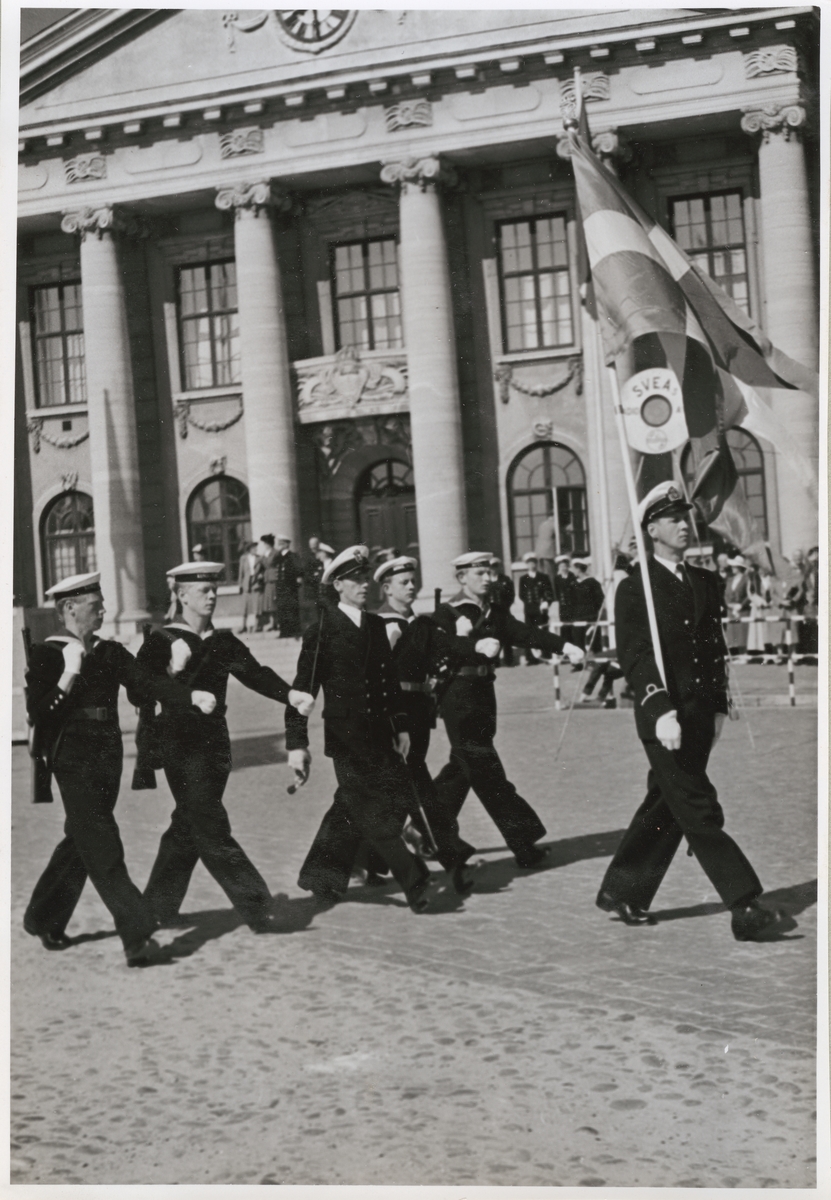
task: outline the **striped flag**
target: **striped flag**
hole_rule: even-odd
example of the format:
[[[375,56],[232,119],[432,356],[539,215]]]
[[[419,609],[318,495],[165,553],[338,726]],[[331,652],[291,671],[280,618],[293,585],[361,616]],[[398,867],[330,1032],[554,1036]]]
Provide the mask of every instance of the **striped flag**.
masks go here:
[[[692,446],[696,478],[692,496],[705,520],[717,530],[724,507],[729,539],[742,546],[757,536],[741,514],[741,484],[724,433],[737,425],[770,441],[789,460],[809,488],[816,490],[816,470],[770,405],[770,391],[778,389],[800,390],[818,398],[818,375],[776,349],[752,319],[712,279],[687,257],[671,237],[634,202],[613,174],[605,169],[589,148],[585,130],[570,129],[570,138],[576,190],[599,324],[608,361],[615,366],[621,386],[636,373],[647,368],[672,368],[682,387],[685,418]]]

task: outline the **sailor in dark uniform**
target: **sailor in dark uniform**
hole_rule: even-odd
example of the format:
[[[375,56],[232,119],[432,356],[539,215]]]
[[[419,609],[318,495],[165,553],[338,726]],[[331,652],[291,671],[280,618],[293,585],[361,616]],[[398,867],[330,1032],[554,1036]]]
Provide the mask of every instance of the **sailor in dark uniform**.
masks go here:
[[[299,886],[332,903],[344,896],[358,849],[364,839],[401,884],[411,908],[420,913],[428,906],[429,871],[423,861],[410,852],[401,834],[413,801],[413,785],[405,763],[409,749],[408,719],[383,618],[365,611],[369,581],[368,548],[354,545],[337,556],[325,569],[321,583],[333,585],[340,602],[322,609],[318,621],[305,631],[294,687],[313,696],[323,686],[325,754],[332,758],[339,788],[300,871]],[[286,716],[286,742],[290,762],[300,782],[306,782],[311,764],[306,718],[289,707]]]
[[[149,936],[155,927],[151,911],[127,871],[122,843],[114,815],[122,773],[123,751],[117,708],[119,687],[125,686],[130,702],[139,705],[160,699],[179,712],[193,703],[210,708],[215,701],[207,691],[195,692],[167,676],[154,679],[141,669],[124,645],[97,637],[105,611],[98,572],[69,577],[46,592],[54,601],[66,631],[32,647],[27,674],[27,704],[29,716],[46,750],[66,811],[65,835],[36,886],[24,916],[24,929],[41,940],[47,949],[60,950],[71,943],[65,932],[88,877],[111,913],[130,966],[146,962],[158,948]]]
[[[217,581],[225,567],[220,563],[186,563],[168,572],[181,606],[181,618],[150,635],[139,652],[138,662],[156,677],[174,677],[190,688],[206,689],[216,698],[216,706],[210,714],[203,709],[172,710],[163,700],[159,734],[162,763],[175,803],[170,826],[163,835],[144,896],[159,925],[174,920],[186,895],[193,870],[200,858],[242,917],[255,932],[267,932],[274,927],[274,916],[270,911],[272,899],[267,884],[232,835],[228,815],[222,801],[231,766],[231,746],[225,717],[228,676],[232,675],[245,686],[273,700],[310,712],[313,698],[295,691],[270,668],[258,663],[246,645],[227,629],[215,630],[211,621],[217,598]]]
[[[473,662],[458,669],[443,697],[440,709],[451,745],[451,758],[436,778],[436,805],[444,821],[456,820],[469,790],[473,789],[512,850],[519,866],[527,868],[541,864],[547,851],[534,845],[547,831],[537,815],[508,779],[493,743],[496,732],[495,662],[502,644],[509,641],[539,649],[548,654],[567,654],[572,661],[580,661],[583,651],[546,630],[523,625],[506,610],[490,604],[491,555],[471,551],[453,560],[461,591],[436,611],[433,618],[448,635],[468,638],[474,653]]]
[[[640,503],[638,517],[654,546],[648,567],[666,675],[666,686],[659,672],[652,643],[640,566],[618,585],[615,603],[617,657],[635,696],[636,726],[650,764],[647,796],[636,813],[604,877],[596,903],[602,910],[616,913],[626,925],[651,922],[647,911],[683,837],[732,915],[732,929],[737,940],[757,940],[794,925],[790,919],[757,903],[763,887],[745,855],[723,829],[724,818],[717,794],[706,773],[709,755],[719,736],[728,711],[725,644],[721,626],[719,588],[714,574],[682,563],[690,532],[688,513],[691,508],[671,481],[656,485]]]
[[[401,556],[381,564],[374,573],[374,581],[380,585],[385,600],[377,612],[384,621],[401,687],[403,704],[407,712],[410,743],[407,765],[414,785],[418,806],[411,813],[412,822],[428,847],[432,843],[436,858],[444,868],[452,873],[455,890],[464,896],[472,890],[474,882],[465,878],[463,866],[474,852],[474,847],[460,838],[457,819],[446,820],[436,805],[435,786],[426,763],[432,729],[436,728],[437,690],[447,685],[457,667],[475,661],[475,652],[468,638],[449,637],[427,614],[416,615],[412,608],[417,589],[416,583],[417,559]]]

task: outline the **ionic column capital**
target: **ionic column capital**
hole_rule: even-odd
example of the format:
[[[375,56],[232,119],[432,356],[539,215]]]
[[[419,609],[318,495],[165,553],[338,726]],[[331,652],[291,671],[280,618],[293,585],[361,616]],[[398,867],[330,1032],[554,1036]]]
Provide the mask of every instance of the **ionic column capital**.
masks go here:
[[[741,130],[750,135],[761,134],[763,142],[767,142],[774,135],[787,141],[794,137],[800,137],[805,128],[807,120],[807,111],[801,104],[780,105],[772,101],[760,108],[746,111],[741,119]]]
[[[88,234],[94,234],[100,239],[106,232],[132,238],[148,238],[153,232],[153,224],[145,218],[111,206],[87,207],[64,213],[61,222],[61,228],[64,233],[78,235],[83,242]]]
[[[628,162],[632,156],[632,151],[626,136],[615,127],[591,136],[591,149],[604,164],[610,167],[613,163]],[[558,139],[557,146],[557,153],[560,158],[567,159],[571,158],[571,143],[567,132]],[[568,120],[565,124],[566,129],[576,128],[576,123]]]
[[[454,169],[441,161],[438,156],[431,155],[420,158],[413,157],[402,160],[387,162],[381,169],[381,179],[384,184],[397,185],[403,188],[416,187],[421,191],[434,190],[437,185],[452,186],[457,182],[457,175]]]
[[[239,218],[244,215],[257,217],[264,211],[288,212],[292,206],[291,196],[275,187],[270,181],[266,180],[252,183],[242,182],[229,186],[218,188],[215,200],[216,207],[222,211],[233,211],[235,218]]]

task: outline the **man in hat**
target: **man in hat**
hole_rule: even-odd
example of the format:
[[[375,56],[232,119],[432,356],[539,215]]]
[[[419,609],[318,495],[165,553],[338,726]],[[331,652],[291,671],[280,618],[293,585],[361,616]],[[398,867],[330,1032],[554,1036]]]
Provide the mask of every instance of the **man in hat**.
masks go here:
[[[240,632],[257,631],[262,613],[264,582],[262,561],[257,552],[257,543],[252,541],[248,543],[239,561],[238,580],[243,596],[243,623]],[[175,610],[170,614],[172,619],[176,614]]]
[[[538,560],[535,552],[529,551],[523,555],[523,561],[526,565],[526,573],[519,579],[519,597],[523,604],[525,624],[534,627],[547,627],[549,609],[554,600],[553,586],[549,576],[538,569]],[[528,655],[529,665],[538,661]]]
[[[259,694],[309,714],[313,705],[313,697],[294,690],[271,669],[258,663],[246,645],[229,630],[213,628],[212,618],[217,598],[217,583],[225,567],[219,562],[184,563],[168,572],[181,606],[181,617],[146,639],[138,655],[139,664],[156,679],[176,678],[189,688],[197,687],[209,691],[217,700],[212,712],[197,708],[175,709],[162,702],[160,739],[163,768],[176,804],[169,828],[164,832],[144,896],[159,925],[175,920],[187,891],[193,870],[200,859],[254,932],[269,932],[274,926],[270,891],[261,875],[233,837],[223,795],[231,767],[231,749],[226,719],[226,694],[229,675]]]
[[[575,575],[571,568],[571,555],[563,553],[556,556],[555,561],[555,573],[552,581],[555,600],[558,606],[561,636],[574,644],[578,644],[575,638],[575,632],[570,623],[573,619],[572,606],[572,596],[575,580]]]
[[[299,557],[290,549],[291,539],[285,535],[280,535],[277,540],[277,547],[269,569],[272,573],[275,590],[276,622],[280,638],[299,637],[301,632],[299,598],[299,590],[303,575],[303,568]]]
[[[129,965],[147,962],[157,947],[150,937],[155,927],[152,913],[127,871],[119,830],[114,815],[122,774],[123,748],[117,708],[119,687],[125,686],[131,704],[139,705],[160,700],[179,712],[192,704],[208,712],[215,702],[207,686],[195,689],[166,675],[154,678],[141,668],[123,644],[97,637],[105,611],[98,572],[69,577],[47,590],[46,596],[54,601],[64,631],[33,647],[27,672],[27,704],[29,715],[47,749],[48,759],[60,790],[66,815],[65,834],[35,888],[23,919],[26,932],[39,937],[48,950],[61,950],[71,943],[65,932],[88,877],[112,915]]]
[[[196,562],[205,561],[205,554],[203,544],[197,544],[192,549],[192,560]]]
[[[359,544],[343,551],[325,568],[321,583],[333,585],[339,603],[321,610],[317,621],[305,631],[294,687],[313,696],[324,687],[324,753],[332,759],[339,787],[300,872],[298,885],[326,902],[335,902],[344,896],[358,848],[363,839],[390,868],[414,912],[425,910],[430,874],[424,863],[407,849],[402,833],[412,802],[412,783],[405,763],[409,750],[408,720],[383,618],[365,611],[369,580],[369,549]],[[286,744],[290,762],[301,784],[307,780],[311,764],[306,716],[289,707],[286,716]]]
[[[453,560],[460,591],[448,603],[440,605],[433,618],[447,635],[469,640],[473,662],[458,668],[444,694],[440,709],[451,745],[451,757],[436,779],[436,808],[445,824],[457,820],[469,789],[473,789],[502,834],[521,868],[539,866],[547,852],[534,844],[546,833],[540,818],[507,778],[493,742],[496,731],[495,663],[504,640],[537,648],[548,654],[565,654],[579,662],[583,651],[546,630],[530,627],[516,620],[509,611],[491,604],[490,593],[492,584],[491,555],[471,551]]]
[[[599,630],[595,630],[591,643],[587,646],[587,639],[591,629],[587,623],[594,623],[599,619],[604,603],[604,595],[602,586],[599,581],[589,574],[591,559],[576,557],[572,559],[574,581],[571,591],[569,613],[571,620],[575,623],[573,627],[573,643],[584,649],[593,650],[600,647],[601,641]]]
[[[708,759],[728,713],[725,665],[726,650],[721,628],[718,588],[712,573],[682,563],[690,532],[688,513],[692,507],[670,480],[655,486],[639,504],[638,519],[655,547],[647,563],[666,675],[666,684],[658,669],[650,631],[640,566],[618,586],[615,607],[618,660],[635,695],[636,726],[650,764],[647,794],[606,871],[596,904],[628,924],[648,923],[651,903],[683,837],[731,913],[733,934],[739,940],[758,940],[781,930],[784,915],[758,905],[763,886],[744,854],[723,829],[724,819],[715,789],[706,774]]]

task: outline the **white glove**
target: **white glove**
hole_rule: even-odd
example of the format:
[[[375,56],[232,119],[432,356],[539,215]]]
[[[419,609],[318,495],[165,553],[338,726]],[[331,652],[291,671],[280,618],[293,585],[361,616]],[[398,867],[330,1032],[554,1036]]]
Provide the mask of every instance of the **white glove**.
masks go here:
[[[182,638],[178,638],[172,642],[170,647],[171,655],[170,663],[167,668],[168,674],[172,676],[180,673],[185,667],[192,656],[192,652],[186,641]]]
[[[313,710],[315,703],[315,699],[311,694],[293,689],[289,691],[289,704],[297,710],[301,717],[308,717]]]
[[[203,714],[210,715],[214,710],[216,706],[216,698],[212,693],[205,691],[195,690],[191,692],[191,701],[194,706],[200,709]]]
[[[461,637],[466,637],[473,630],[473,624],[466,616],[459,616],[456,621],[456,636]]]
[[[486,637],[476,642],[474,647],[476,652],[492,659],[498,656],[502,645],[498,639],[491,637]]]
[[[410,749],[410,736],[408,732],[399,732],[394,739],[394,747],[396,751],[405,761],[408,756]]]
[[[64,669],[65,673],[74,676],[80,673],[85,651],[83,644],[79,641],[72,641],[64,645],[62,651],[64,662]]]
[[[540,611],[544,613],[548,612],[549,608],[549,602],[543,600],[540,605]]]
[[[715,724],[713,746],[720,740],[725,722],[727,718],[725,714],[719,712],[715,714]]]
[[[673,710],[662,715],[656,722],[656,737],[667,750],[674,751],[680,749],[681,743],[681,729],[677,719],[677,711]]]
[[[571,643],[566,642],[563,648],[563,652],[569,659],[572,664],[577,664],[583,661],[585,654],[581,648]]]
[[[311,764],[311,755],[308,749],[296,749],[288,752],[288,763],[290,768],[294,771],[298,784],[304,784],[309,777]]]

